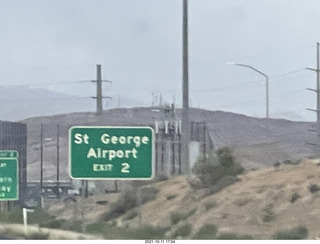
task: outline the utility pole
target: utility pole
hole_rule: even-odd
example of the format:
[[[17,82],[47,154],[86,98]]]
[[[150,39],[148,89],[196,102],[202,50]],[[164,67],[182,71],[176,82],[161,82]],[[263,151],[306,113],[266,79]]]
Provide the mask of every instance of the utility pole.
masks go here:
[[[317,105],[316,110],[314,109],[306,109],[317,113],[317,124],[316,126],[317,128],[316,132],[318,137],[320,136],[320,49],[320,44],[318,41],[317,44],[317,67],[316,69],[312,68],[305,68],[309,70],[315,71],[317,75],[316,80],[317,85],[315,86],[317,87],[316,89],[306,88],[311,91],[316,92],[317,96]],[[319,144],[308,143],[308,144],[317,145]],[[319,143],[318,141],[317,143]]]
[[[111,97],[107,96],[106,97],[102,96],[102,82],[108,82],[112,83],[112,81],[106,80],[102,80],[102,77],[101,66],[99,63],[97,66],[97,79],[92,81],[97,83],[97,86],[96,97],[91,97],[94,99],[96,99],[96,113],[99,115],[101,115],[103,110],[102,101],[103,98],[109,99],[113,99]]]
[[[40,131],[40,193],[41,203],[41,207],[44,207],[42,206],[43,190],[43,124],[41,124]]]
[[[59,170],[60,164],[59,166],[60,162],[60,141],[59,143],[60,139],[60,127],[58,123],[57,128],[57,179],[56,177],[57,183],[57,197],[59,200],[60,196],[60,190],[59,192],[60,184],[59,180],[60,168]]]
[[[189,118],[189,88],[188,65],[188,0],[183,0],[183,82],[182,89],[183,95],[182,122],[182,133],[181,137],[182,143],[182,157],[181,174],[190,174],[189,155],[189,143],[190,139]]]

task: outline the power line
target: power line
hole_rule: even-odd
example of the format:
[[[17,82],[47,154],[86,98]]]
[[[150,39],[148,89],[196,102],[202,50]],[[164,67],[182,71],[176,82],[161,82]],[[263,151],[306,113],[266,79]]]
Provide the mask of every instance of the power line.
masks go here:
[[[1,85],[4,87],[17,87],[22,86],[20,87],[25,86],[35,86],[50,85],[54,85],[69,84],[84,83],[91,82],[91,80],[80,80],[76,81],[71,81],[55,82],[45,82],[31,83],[19,84],[15,84]]]
[[[240,102],[231,104],[227,104],[218,106],[218,108],[223,108],[236,107],[240,107],[254,105],[258,103],[261,103],[266,100],[264,99],[255,99],[250,101]],[[293,90],[293,91],[281,94],[280,94],[276,96],[271,97],[271,100],[281,100],[285,98],[283,97],[297,93],[301,93],[299,92],[306,90],[304,89],[296,89],[298,90]]]
[[[58,97],[54,98],[42,97],[37,97],[33,98],[23,99],[23,101],[41,101],[43,100],[48,101],[63,100],[67,100],[84,99],[91,99],[91,97],[87,96],[71,96],[69,97]],[[3,102],[14,102],[18,100],[16,99],[4,98],[0,98],[0,101]]]
[[[281,74],[274,76],[270,77],[270,79],[276,79],[290,75],[301,72],[301,71],[305,71],[307,69],[303,68],[302,69],[294,70],[295,71],[290,71],[286,73]]]
[[[266,80],[258,79],[257,80],[246,82],[221,86],[216,87],[212,88],[198,89],[189,89],[193,92],[217,92],[235,88],[236,87],[246,86],[251,85],[262,85],[265,81]],[[301,69],[295,70],[292,71],[270,77],[269,81],[272,81],[277,79],[295,74],[305,70],[305,68]],[[159,93],[163,92],[172,93],[177,93],[182,91],[180,90],[176,89],[178,90],[152,90],[152,92],[159,92]],[[291,78],[293,79],[310,76],[313,75],[309,73],[301,76],[295,77],[297,78]]]

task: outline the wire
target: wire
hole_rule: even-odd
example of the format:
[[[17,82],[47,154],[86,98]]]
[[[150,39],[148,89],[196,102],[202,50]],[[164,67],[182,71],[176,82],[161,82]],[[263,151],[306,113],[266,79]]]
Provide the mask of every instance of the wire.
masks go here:
[[[69,97],[65,97],[55,98],[41,97],[33,98],[23,99],[24,102],[29,101],[40,101],[42,100],[47,101],[51,100],[50,101],[58,100],[62,101],[67,100],[84,99],[91,99],[91,97],[85,96],[82,97],[78,96],[73,96]],[[14,102],[18,101],[16,99],[12,99],[0,98],[0,101],[7,102]]]
[[[304,68],[302,69],[296,70],[285,73],[271,77],[270,79],[276,79],[290,75],[301,72],[302,71],[306,71],[306,69]]]
[[[230,104],[221,105],[216,108],[222,108],[239,107],[248,106],[258,104],[256,103],[261,103],[267,99],[264,98],[262,99],[258,99],[242,102]],[[293,91],[282,94],[275,96],[271,97],[270,99],[271,101],[276,100],[281,100],[286,98],[283,97],[297,93],[301,93],[299,92],[306,90],[304,89],[296,89],[298,90],[293,90]]]
[[[77,81],[73,81],[57,82],[48,82],[34,83],[18,84],[3,85],[5,86],[3,87],[11,87],[28,86],[34,86],[51,85],[56,85],[67,84],[82,83],[89,82],[92,80],[81,80]]]
[[[212,88],[202,89],[191,89],[191,92],[218,92],[230,89],[237,87],[247,86],[250,85],[262,85],[265,80],[260,79],[258,80],[230,85],[216,87]],[[87,83],[93,81],[91,80],[79,80],[78,81],[74,81],[52,82],[39,82],[35,83],[17,84],[4,85],[4,87],[13,87],[32,86],[36,86],[57,85],[66,85],[80,83]],[[307,70],[304,68],[302,69],[295,70],[278,75],[269,78],[269,82],[270,81],[294,74]],[[159,92],[165,92],[174,93],[181,92],[180,88],[179,90],[165,90],[158,91]],[[312,73],[305,75],[301,77],[307,76],[311,76],[313,74]],[[157,91],[153,91],[151,92],[157,92]]]

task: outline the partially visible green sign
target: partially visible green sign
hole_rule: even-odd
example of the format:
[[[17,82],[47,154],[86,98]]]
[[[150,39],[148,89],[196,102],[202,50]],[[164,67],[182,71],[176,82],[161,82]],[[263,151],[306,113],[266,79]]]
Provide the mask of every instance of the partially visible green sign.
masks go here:
[[[152,128],[148,127],[96,127],[92,126],[86,127],[76,127],[69,129],[69,151],[70,177],[77,179],[101,179],[144,180],[153,178],[154,168],[154,133]]]
[[[18,163],[18,153],[15,151],[0,151],[0,201],[18,200],[19,198],[19,184]]]
[[[18,158],[18,152],[16,151],[11,150],[7,150],[5,151],[0,151],[0,158]]]

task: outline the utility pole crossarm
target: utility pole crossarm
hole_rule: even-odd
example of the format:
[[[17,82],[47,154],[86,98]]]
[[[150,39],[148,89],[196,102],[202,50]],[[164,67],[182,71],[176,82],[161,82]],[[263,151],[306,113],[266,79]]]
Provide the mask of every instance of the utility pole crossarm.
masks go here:
[[[112,81],[110,80],[101,80],[101,82],[107,82],[112,83]],[[97,82],[97,80],[91,80],[91,82]]]
[[[308,111],[310,111],[318,113],[320,112],[320,110],[313,109],[307,108]]]
[[[100,115],[101,115],[103,110],[102,101],[103,98],[112,99],[111,97],[107,96],[104,97],[102,94],[102,82],[107,82],[112,83],[112,81],[108,80],[102,80],[101,67],[101,65],[97,65],[97,78],[96,80],[92,80],[92,82],[96,82],[97,90],[96,96],[91,98],[96,99],[96,104],[97,114]]]
[[[103,96],[100,98],[105,99],[111,99],[112,101],[112,97],[108,96]],[[91,96],[91,98],[96,99],[97,99],[97,96]]]
[[[320,90],[318,90],[310,88],[306,88],[307,90],[312,91],[317,93],[320,92]]]
[[[319,72],[319,70],[312,68],[305,68],[305,69],[317,72]]]

